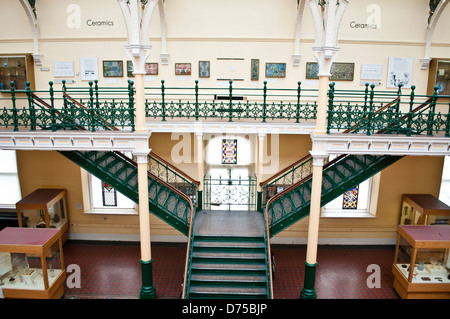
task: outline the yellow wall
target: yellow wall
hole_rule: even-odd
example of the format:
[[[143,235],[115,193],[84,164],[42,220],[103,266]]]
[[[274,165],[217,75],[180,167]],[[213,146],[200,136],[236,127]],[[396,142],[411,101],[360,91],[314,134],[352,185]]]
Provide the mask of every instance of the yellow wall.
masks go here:
[[[283,87],[296,88],[297,81],[302,81],[304,87],[317,87],[317,83],[305,79],[306,62],[315,62],[312,48],[314,44],[314,25],[308,4],[306,4],[301,25],[300,66],[292,66],[296,20],[296,1],[286,0],[272,1],[268,0],[226,1],[197,0],[191,1],[176,0],[165,2],[167,38],[167,52],[170,56],[168,65],[162,65],[159,55],[162,49],[160,19],[158,8],[154,11],[150,33],[152,49],[148,62],[159,62],[159,75],[152,80],[147,80],[145,86],[158,86],[163,78],[168,86],[193,86],[196,79],[200,80],[200,86],[217,86],[217,78],[232,77],[245,79],[235,85],[262,87],[264,79],[271,88]],[[381,89],[385,89],[389,57],[414,57],[413,83],[417,87],[416,94],[426,94],[428,70],[420,70],[420,59],[424,57],[426,29],[428,16],[427,2],[420,0],[375,1],[369,0],[350,1],[339,29],[339,53],[336,62],[355,62],[354,81],[340,81],[337,88],[362,88],[360,81],[361,63],[383,64],[383,72]],[[40,32],[39,45],[43,60],[43,68],[50,68],[50,71],[41,71],[41,66],[35,66],[35,76],[38,89],[47,89],[49,80],[53,80],[53,61],[73,61],[75,72],[80,72],[80,57],[98,57],[100,76],[99,82],[101,86],[118,85],[105,83],[101,70],[101,61],[106,60],[129,60],[124,48],[127,38],[125,24],[118,4],[109,0],[80,0],[75,2],[71,0],[40,0],[37,5]],[[0,0],[1,7],[9,9],[0,11],[0,53],[34,53],[31,31],[23,9],[17,1]],[[431,55],[434,59],[448,57],[450,50],[450,35],[447,30],[450,12],[447,8],[442,14],[433,37]],[[272,79],[263,77],[266,62],[287,62],[287,74],[285,79]],[[380,28],[372,29],[352,28],[353,23],[364,23],[372,14],[373,4],[378,7]],[[174,75],[174,63],[192,63],[192,76],[179,78]],[[211,78],[198,79],[198,61],[211,61]],[[260,59],[260,81],[250,81],[250,59]],[[70,27],[72,12],[69,7],[74,4],[80,7],[80,28]],[[88,20],[113,22],[112,26],[87,26]],[[219,57],[244,57],[244,61],[219,61]],[[77,82],[68,86],[88,85],[76,74],[72,79]],[[120,81],[120,85],[125,85],[128,78],[124,76]]]

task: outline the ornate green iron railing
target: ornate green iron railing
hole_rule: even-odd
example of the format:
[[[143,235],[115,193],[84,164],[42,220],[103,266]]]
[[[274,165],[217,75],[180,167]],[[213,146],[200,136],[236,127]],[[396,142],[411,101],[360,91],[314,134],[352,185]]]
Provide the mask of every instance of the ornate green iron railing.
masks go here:
[[[129,82],[128,88],[98,88],[97,81],[89,83],[89,88],[70,88],[70,99],[68,95],[64,80],[62,90],[55,90],[51,81],[49,81],[49,90],[31,90],[27,81],[25,90],[15,90],[14,82],[11,83],[10,97],[4,97],[0,98],[3,107],[0,110],[0,127],[11,128],[15,131],[26,129],[32,131],[39,129],[55,131],[60,130],[89,130],[93,132],[107,129],[111,125],[124,130],[134,131],[134,93],[133,82]]]
[[[201,87],[197,80],[193,87],[167,87],[163,79],[160,87],[152,87],[146,88],[146,116],[164,121],[175,119],[216,120],[226,120],[230,122],[244,119],[265,122],[271,120],[291,120],[297,123],[301,120],[315,119],[317,110],[317,89],[303,89],[298,81],[296,89],[283,89],[269,88],[265,80],[263,88],[238,88],[233,86],[233,81],[229,81],[228,86],[216,88]]]
[[[346,191],[377,173],[398,160],[403,157],[384,155],[380,156],[364,155],[342,155],[324,165],[322,189],[321,206],[323,206]],[[309,214],[310,210],[312,185],[312,173],[302,180],[293,185],[282,192],[270,198],[266,206],[266,210],[271,237]]]
[[[421,134],[450,136],[450,96],[439,95],[437,86],[433,95],[415,95],[415,86],[412,86],[409,94],[402,94],[401,86],[397,92],[376,90],[374,85],[367,86],[364,91],[344,90],[335,90],[334,83],[330,84],[328,110],[328,123],[327,132],[332,133],[344,131],[351,129],[356,133],[360,133],[370,135],[378,133],[391,134],[401,134],[409,136]],[[395,103],[391,101],[395,98]]]
[[[295,162],[264,181],[260,183],[262,195],[262,208],[266,205],[268,200],[275,195],[280,192],[301,180],[307,176],[312,172],[312,159],[311,155],[306,155],[306,156]]]
[[[207,174],[204,178],[204,209],[208,210],[214,207],[223,210],[257,210],[257,181],[256,176],[249,176],[245,178],[220,178],[222,177],[214,178]]]
[[[169,163],[158,155],[152,152],[148,156],[148,171],[166,183],[177,189],[188,196],[189,196],[195,207],[199,206],[198,205],[198,195],[199,197],[198,189],[200,182],[191,178],[190,176],[185,173]]]

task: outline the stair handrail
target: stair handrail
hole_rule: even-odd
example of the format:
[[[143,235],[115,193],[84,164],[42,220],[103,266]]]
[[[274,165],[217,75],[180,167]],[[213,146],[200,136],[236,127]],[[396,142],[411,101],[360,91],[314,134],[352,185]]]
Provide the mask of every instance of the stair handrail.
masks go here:
[[[41,107],[41,108],[44,107],[50,110],[51,110],[54,108],[46,102],[41,98],[34,93],[30,91],[31,97],[33,101],[33,103]],[[76,128],[80,130],[85,130],[87,129],[82,126],[77,125]],[[60,116],[63,114],[59,111],[55,110],[55,114],[56,114]],[[39,105],[36,101],[40,103],[42,105]],[[72,122],[72,120],[70,119],[68,120]]]
[[[198,186],[199,184],[200,186],[200,181],[196,180],[190,176],[186,173],[179,169],[175,166],[167,161],[157,154],[152,151],[151,151],[149,155],[151,157],[153,157],[164,164],[172,170],[183,177],[188,180],[192,183]]]
[[[272,180],[282,175],[286,172],[290,170],[301,163],[306,161],[311,158],[311,154],[308,154],[295,162],[287,166],[270,177],[265,180],[261,182],[260,183],[261,188],[262,187],[269,183]]]
[[[407,114],[404,115],[400,118],[403,119],[407,119],[410,113],[419,113],[423,112],[432,105],[431,104],[433,97],[430,97],[426,100],[420,105],[416,107]],[[380,130],[374,134],[382,134],[386,132],[386,129],[382,130]],[[392,123],[391,126],[392,127],[395,123]]]
[[[280,197],[284,195],[305,182],[310,179],[311,179],[313,174],[311,172],[310,174],[294,184],[291,185],[282,191],[283,192],[278,193],[270,198],[267,202],[266,207],[267,211],[271,203]],[[345,154],[344,154],[337,157],[323,165],[323,170],[327,169],[330,166],[334,164],[341,159],[347,155]]]
[[[265,211],[264,209],[265,229],[265,236],[264,236],[266,241],[267,257],[266,255],[268,266],[269,287],[269,298],[273,300],[273,275],[272,270],[273,272],[272,261],[272,257],[270,241],[270,232],[269,228],[268,211],[268,207],[267,205]]]
[[[157,180],[159,183],[173,191],[182,197],[187,200],[190,205],[191,210],[191,214],[192,216],[193,205],[192,200],[185,194],[171,185],[164,181],[163,180],[152,173],[148,171],[147,170],[147,175],[153,179]],[[116,154],[125,160],[129,163],[137,168],[137,163],[133,160],[124,154],[118,151],[112,151]]]
[[[183,281],[182,291],[182,295],[181,299],[185,299],[187,290],[189,288],[187,284],[188,283],[189,271],[189,266],[192,260],[192,242],[194,238],[193,229],[193,220],[195,212],[192,205],[192,207],[190,217],[188,238],[187,242],[186,257],[185,267]]]

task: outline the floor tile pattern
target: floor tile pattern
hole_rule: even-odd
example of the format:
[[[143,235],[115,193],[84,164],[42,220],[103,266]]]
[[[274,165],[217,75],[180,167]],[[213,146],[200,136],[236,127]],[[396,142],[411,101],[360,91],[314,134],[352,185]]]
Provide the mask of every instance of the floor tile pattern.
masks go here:
[[[318,254],[318,263],[316,277],[316,290],[319,299],[398,299],[397,295],[392,288],[393,278],[391,268],[394,252],[394,247],[360,247],[320,246]],[[139,244],[120,244],[76,243],[68,242],[64,247],[64,253],[65,265],[76,264],[80,266],[81,274],[81,288],[69,288],[65,286],[66,299],[72,296],[88,296],[102,298],[138,298],[141,284],[140,255]],[[185,245],[175,244],[152,244],[153,270],[153,279],[157,294],[157,298],[165,299],[174,298],[180,298],[183,276],[186,250]],[[305,246],[289,246],[273,245],[272,250],[275,257],[275,264],[274,295],[276,299],[294,299],[299,298],[304,281],[304,265],[306,250]],[[368,288],[367,279],[374,271],[367,271],[367,267],[372,264],[378,265],[380,270],[380,288]]]

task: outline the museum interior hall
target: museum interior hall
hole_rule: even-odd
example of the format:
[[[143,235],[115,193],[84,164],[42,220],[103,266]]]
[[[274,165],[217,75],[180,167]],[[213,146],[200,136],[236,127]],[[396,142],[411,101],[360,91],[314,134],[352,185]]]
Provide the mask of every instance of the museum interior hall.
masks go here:
[[[0,97],[0,299],[73,299],[161,299],[165,309],[172,301],[180,310],[187,300],[250,300],[257,307],[281,300],[351,300],[450,299],[450,41],[448,0],[227,0],[58,0],[0,0]]]

